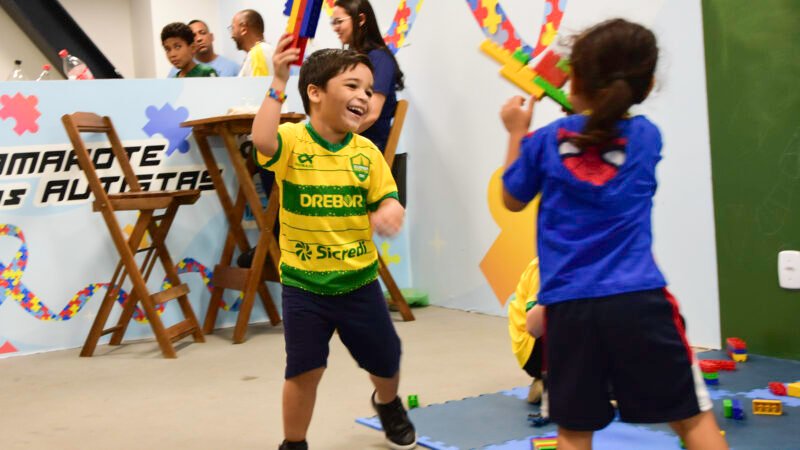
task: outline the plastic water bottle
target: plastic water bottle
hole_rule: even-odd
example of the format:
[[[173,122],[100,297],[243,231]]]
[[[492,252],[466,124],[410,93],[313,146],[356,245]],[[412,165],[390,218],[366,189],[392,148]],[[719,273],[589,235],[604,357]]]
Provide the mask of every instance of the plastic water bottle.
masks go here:
[[[48,80],[49,78],[51,67],[49,64],[45,64],[42,68],[42,72],[40,74],[35,81],[39,81]]]
[[[12,71],[8,76],[7,81],[22,81],[26,79],[22,70],[21,65],[21,60],[14,60],[14,67]]]
[[[68,53],[66,49],[59,51],[59,55],[62,59],[64,72],[69,80],[93,80],[94,78],[92,73],[86,64],[78,58]]]

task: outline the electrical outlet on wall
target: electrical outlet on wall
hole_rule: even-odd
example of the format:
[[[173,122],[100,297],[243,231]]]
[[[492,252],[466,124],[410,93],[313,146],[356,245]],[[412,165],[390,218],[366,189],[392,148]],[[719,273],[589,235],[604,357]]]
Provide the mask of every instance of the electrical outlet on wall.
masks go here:
[[[787,250],[779,252],[778,259],[778,267],[779,283],[780,287],[787,289],[800,289],[800,251]]]

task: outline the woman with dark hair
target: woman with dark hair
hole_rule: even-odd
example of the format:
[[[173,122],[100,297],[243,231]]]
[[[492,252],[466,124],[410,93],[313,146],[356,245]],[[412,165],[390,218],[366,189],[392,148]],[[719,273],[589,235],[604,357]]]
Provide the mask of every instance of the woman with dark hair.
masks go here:
[[[396,92],[404,89],[404,76],[395,57],[384,41],[372,7],[368,0],[336,0],[333,10],[331,24],[343,45],[368,56],[374,68],[373,74],[374,82],[369,111],[357,133],[370,139],[383,152],[387,142],[397,103]],[[398,186],[400,201],[404,207],[406,203],[405,186],[406,153],[395,155],[392,172]]]

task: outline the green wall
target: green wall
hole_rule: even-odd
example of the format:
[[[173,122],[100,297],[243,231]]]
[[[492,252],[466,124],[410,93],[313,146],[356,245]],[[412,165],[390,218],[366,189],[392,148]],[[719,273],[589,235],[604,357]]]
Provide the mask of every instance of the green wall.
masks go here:
[[[778,286],[777,255],[780,250],[800,250],[800,0],[702,0],[703,10],[718,265],[722,337],[737,336],[746,340],[749,352],[800,360],[800,291],[787,291]]]

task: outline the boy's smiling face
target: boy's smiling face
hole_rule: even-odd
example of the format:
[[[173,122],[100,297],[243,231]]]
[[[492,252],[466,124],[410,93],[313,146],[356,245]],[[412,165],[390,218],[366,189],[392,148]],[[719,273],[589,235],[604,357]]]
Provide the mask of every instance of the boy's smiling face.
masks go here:
[[[181,70],[191,63],[193,58],[193,47],[184,40],[177,37],[170,37],[163,41],[163,47],[167,57],[171,64],[177,69]]]
[[[360,126],[369,109],[369,101],[373,94],[373,78],[372,71],[366,66],[361,63],[331,78],[323,89],[310,84],[308,91],[310,103],[316,105],[314,113],[322,124],[333,132],[338,133],[356,132]]]

